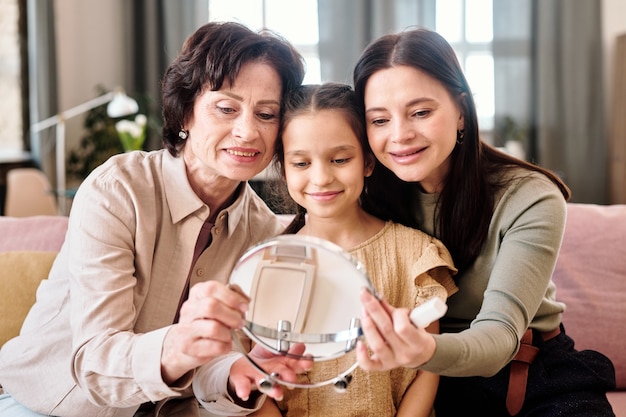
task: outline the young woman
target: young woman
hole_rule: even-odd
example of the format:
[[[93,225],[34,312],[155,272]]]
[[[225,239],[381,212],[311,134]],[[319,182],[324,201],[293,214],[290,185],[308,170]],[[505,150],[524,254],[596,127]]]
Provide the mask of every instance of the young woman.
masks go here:
[[[382,305],[368,294],[361,295],[366,308],[362,323],[370,352],[362,343],[357,349],[360,366],[368,370],[386,370],[398,367],[418,368],[442,375],[435,406],[438,417],[473,414],[485,416],[525,415],[541,416],[609,416],[614,415],[604,393],[615,385],[613,364],[603,354],[590,351],[578,352],[562,326],[560,317],[566,307],[555,299],[555,287],[551,279],[563,233],[569,190],[563,182],[549,171],[503,154],[480,140],[473,96],[451,46],[438,34],[423,28],[381,37],[366,48],[357,62],[354,72],[355,90],[364,109],[369,143],[378,161],[365,205],[376,213],[416,227],[441,239],[451,253],[459,272],[455,278],[460,291],[448,300],[449,309],[441,324],[441,334],[432,334],[408,325],[406,312]]]
[[[367,144],[362,114],[351,86],[330,83],[317,86],[304,86],[290,95],[286,101],[283,129],[278,141],[275,161],[286,182],[288,192],[295,203],[296,216],[285,232],[316,236],[337,244],[363,263],[376,289],[385,299],[407,311],[433,297],[438,297],[444,301],[456,290],[451,277],[455,271],[448,252],[439,241],[417,230],[382,220],[365,211],[360,205],[366,179],[372,172],[374,159]],[[370,374],[357,368],[346,393],[336,393],[331,386],[286,391],[283,400],[277,403],[283,416],[318,416],[322,417],[343,416],[430,416],[439,377],[431,373],[406,368]],[[334,369],[345,369],[357,360],[352,352],[343,358],[316,364],[310,372],[331,375]],[[426,330],[438,332],[437,322]]]

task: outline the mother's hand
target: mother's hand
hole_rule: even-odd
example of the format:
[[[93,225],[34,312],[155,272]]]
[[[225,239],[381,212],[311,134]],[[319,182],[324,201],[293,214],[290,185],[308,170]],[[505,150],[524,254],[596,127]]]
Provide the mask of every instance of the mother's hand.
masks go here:
[[[356,350],[357,360],[361,368],[367,371],[384,371],[400,367],[415,368],[425,363],[433,356],[436,346],[433,336],[424,329],[416,328],[409,319],[410,310],[403,308],[396,308],[378,299],[367,290],[363,290],[360,297],[364,310],[361,319],[361,324],[367,345],[362,341],[358,342]]]
[[[164,340],[161,358],[161,366],[163,381],[171,384],[190,370],[207,363],[218,355],[229,353],[232,347],[231,329],[241,328],[243,324],[243,317],[248,307],[248,299],[241,294],[230,289],[226,285],[213,281],[208,281],[194,285],[190,290],[188,299],[184,302],[180,310],[179,321],[170,328]]]

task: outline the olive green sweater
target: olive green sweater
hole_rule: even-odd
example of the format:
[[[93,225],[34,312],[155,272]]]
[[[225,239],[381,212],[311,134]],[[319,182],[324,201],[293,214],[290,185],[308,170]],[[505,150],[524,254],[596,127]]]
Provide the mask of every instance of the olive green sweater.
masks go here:
[[[467,270],[455,277],[459,291],[448,300],[448,311],[441,323],[441,335],[435,335],[437,346],[434,356],[422,369],[448,376],[492,376],[505,366],[517,352],[522,335],[528,326],[544,331],[553,330],[559,326],[565,305],[555,300],[555,285],[551,279],[562,240],[566,217],[566,203],[560,191],[551,181],[541,174],[518,170],[514,180],[497,199],[486,242],[477,259]],[[434,235],[433,216],[437,195],[418,193],[417,200],[423,216],[423,222],[420,226],[423,231]]]

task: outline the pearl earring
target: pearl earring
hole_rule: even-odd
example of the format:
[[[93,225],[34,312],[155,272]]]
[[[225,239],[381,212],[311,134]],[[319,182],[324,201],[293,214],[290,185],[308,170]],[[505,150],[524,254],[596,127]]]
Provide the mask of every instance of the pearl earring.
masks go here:
[[[181,129],[178,134],[179,138],[183,140],[185,140],[187,139],[189,135],[187,130],[183,129]]]

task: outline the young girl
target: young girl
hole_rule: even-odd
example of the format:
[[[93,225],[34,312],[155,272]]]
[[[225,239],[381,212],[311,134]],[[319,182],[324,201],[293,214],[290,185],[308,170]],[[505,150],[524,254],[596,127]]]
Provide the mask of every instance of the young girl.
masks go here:
[[[316,236],[337,244],[363,263],[377,291],[390,303],[409,310],[433,297],[438,297],[443,300],[456,291],[451,275],[456,272],[448,251],[439,241],[419,231],[373,217],[360,206],[366,178],[372,173],[374,158],[367,143],[363,118],[351,87],[341,84],[328,83],[315,86],[303,86],[287,99],[282,135],[277,143],[275,162],[285,179],[289,194],[295,202],[296,216],[285,232]],[[330,385],[318,388],[286,390],[284,398],[276,403],[269,399],[257,415],[281,415],[276,408],[285,416],[430,416],[439,378],[431,373],[406,369],[369,373],[356,369],[346,393],[336,393]],[[340,359],[317,363],[310,372],[331,372],[339,364],[355,363],[356,355],[352,352]],[[438,332],[438,323],[434,322],[427,331]]]

